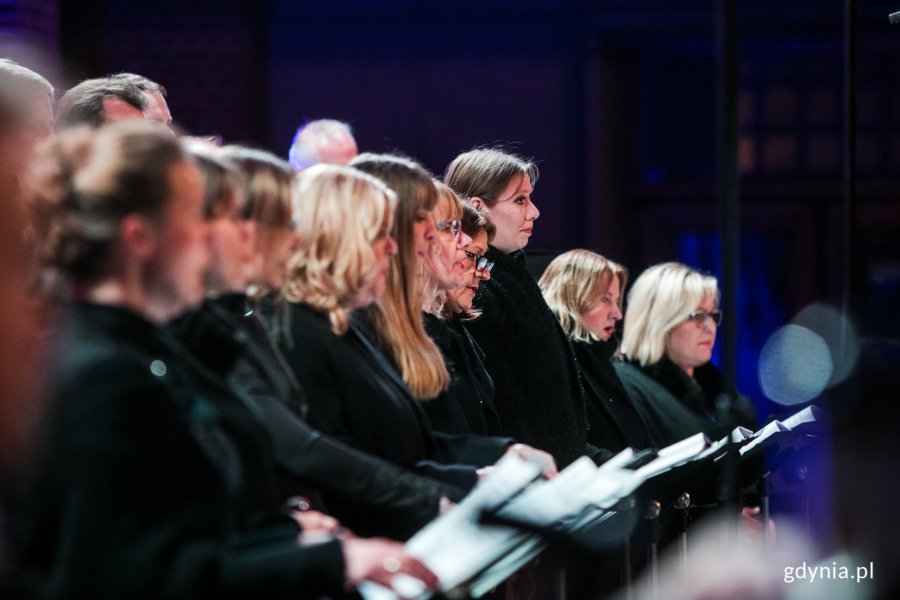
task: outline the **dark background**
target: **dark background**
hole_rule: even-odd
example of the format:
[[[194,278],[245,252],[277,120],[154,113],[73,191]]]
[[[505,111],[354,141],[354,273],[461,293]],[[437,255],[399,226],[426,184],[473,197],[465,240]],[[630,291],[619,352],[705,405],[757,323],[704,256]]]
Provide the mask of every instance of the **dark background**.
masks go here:
[[[307,0],[107,2],[0,0],[0,27],[40,41],[56,63],[53,81],[61,91],[81,79],[124,70],[141,73],[167,86],[172,114],[186,132],[265,147],[284,157],[296,127],[308,119],[327,117],[350,121],[362,150],[404,152],[439,174],[455,155],[476,145],[502,142],[537,160],[542,170],[534,200],[542,212],[529,248],[536,265],[564,249],[586,246],[626,265],[634,277],[648,265],[673,258],[721,274],[721,250],[717,231],[714,0],[481,1],[431,2],[419,1]],[[812,301],[841,305],[848,282],[843,274],[842,159],[843,1],[761,0],[739,2],[740,77],[741,269],[738,314],[725,317],[739,321],[738,384],[768,412],[756,378],[756,357],[769,334]],[[852,270],[855,295],[852,316],[863,334],[900,339],[900,204],[895,200],[900,157],[900,26],[890,27],[887,14],[900,9],[900,2],[862,2],[859,30],[859,193],[854,225],[859,243]]]

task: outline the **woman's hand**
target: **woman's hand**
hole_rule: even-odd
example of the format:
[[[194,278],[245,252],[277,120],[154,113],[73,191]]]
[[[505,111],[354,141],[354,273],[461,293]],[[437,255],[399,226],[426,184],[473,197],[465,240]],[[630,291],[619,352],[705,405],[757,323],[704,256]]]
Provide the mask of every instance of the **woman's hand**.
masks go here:
[[[439,501],[438,515],[443,515],[452,509],[457,505],[448,498],[444,496],[442,496]]]
[[[541,464],[543,476],[547,479],[555,477],[558,473],[554,458],[548,453],[525,444],[513,444],[506,452],[514,452],[523,459]]]
[[[743,531],[751,535],[762,535],[764,524],[761,515],[761,511],[760,507],[744,507],[741,512],[741,516],[740,520]],[[774,520],[770,518],[768,524],[769,543],[774,544],[777,532]]]
[[[290,513],[291,518],[300,526],[303,532],[307,532],[336,533],[341,527],[340,522],[335,518],[329,515],[313,510],[292,510]]]
[[[345,564],[345,582],[348,589],[355,589],[362,581],[371,581],[392,589],[392,580],[396,575],[405,574],[422,582],[426,589],[435,589],[439,583],[437,576],[418,560],[407,553],[403,544],[382,538],[351,538],[342,541]]]

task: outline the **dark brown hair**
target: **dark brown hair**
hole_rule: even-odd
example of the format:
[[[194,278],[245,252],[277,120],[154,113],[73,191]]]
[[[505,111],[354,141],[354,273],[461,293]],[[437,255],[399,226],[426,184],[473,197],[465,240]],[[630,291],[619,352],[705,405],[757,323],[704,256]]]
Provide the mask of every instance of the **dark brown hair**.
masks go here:
[[[489,208],[494,206],[514,175],[527,175],[533,185],[538,181],[539,173],[536,164],[532,161],[499,148],[478,148],[461,154],[454,159],[447,168],[444,177],[444,182],[466,200],[475,197],[481,198]]]
[[[139,87],[133,83],[124,80],[105,77],[87,80],[83,81],[67,91],[59,101],[57,117],[57,127],[62,128],[83,125],[94,127],[101,127],[105,121],[105,115],[103,103],[104,98],[118,98],[142,112],[146,107],[148,100]]]

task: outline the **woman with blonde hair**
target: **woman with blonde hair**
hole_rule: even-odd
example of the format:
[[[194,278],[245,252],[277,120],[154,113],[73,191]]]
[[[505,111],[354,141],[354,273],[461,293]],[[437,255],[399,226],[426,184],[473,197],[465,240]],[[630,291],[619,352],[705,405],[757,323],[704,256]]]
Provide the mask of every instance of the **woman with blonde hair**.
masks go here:
[[[646,424],[654,446],[663,447],[702,431],[716,440],[725,435],[724,429],[740,425],[756,430],[754,407],[710,361],[722,315],[718,307],[719,295],[716,279],[681,263],[667,262],[647,268],[635,281],[629,294],[621,349],[627,360],[617,365],[617,371],[636,408]],[[719,404],[720,397],[728,400],[725,410],[736,416],[736,422],[732,423]]]
[[[626,360],[616,364],[616,370],[647,430],[653,447],[662,448],[702,431],[712,439],[721,439],[737,425],[756,431],[757,425],[754,406],[710,361],[718,327],[723,317],[719,304],[719,292],[716,278],[678,262],[666,262],[649,267],[635,281],[629,293],[621,348]],[[758,494],[751,486],[742,490],[742,523],[752,530],[759,530]],[[762,464],[753,467],[757,478],[762,475]]]
[[[228,146],[227,156],[243,156],[238,164],[223,158],[226,152],[214,147],[192,147],[191,152],[207,179],[205,215],[210,226],[213,256],[205,275],[207,298],[203,305],[171,326],[185,345],[247,403],[272,441],[272,457],[278,469],[277,488],[280,498],[303,496],[308,507],[318,509],[291,512],[304,528],[328,529],[338,526],[335,520],[316,511],[326,510],[359,535],[380,535],[404,540],[437,516],[441,498],[459,499],[459,494],[454,490],[348,446],[314,429],[303,419],[307,411],[305,395],[260,314],[269,304],[268,296],[247,297],[248,284],[275,286],[272,275],[281,278],[287,258],[283,253],[271,252],[259,262],[253,234],[272,226],[270,204],[290,207],[290,188],[281,191],[265,186],[255,186],[251,183],[280,159],[261,151]],[[280,223],[293,236],[289,217]],[[255,204],[255,210],[247,210],[247,204]]]
[[[378,179],[348,167],[317,165],[300,172],[295,182],[294,204],[299,242],[297,251],[289,262],[283,294],[289,305],[287,335],[282,346],[287,363],[291,366],[308,400],[310,422],[320,430],[348,444],[393,463],[468,489],[478,478],[474,467],[448,465],[429,429],[422,408],[387,359],[371,341],[359,321],[359,313],[384,295],[390,262],[398,247],[391,234],[397,196]]]
[[[582,374],[587,399],[588,441],[593,445],[617,452],[629,447],[640,449],[650,445],[645,428],[615,371],[612,360],[617,350],[615,327],[622,317],[622,294],[627,282],[627,270],[620,265],[588,250],[577,249],[563,253],[550,262],[538,283],[549,307],[557,317],[571,342]]]

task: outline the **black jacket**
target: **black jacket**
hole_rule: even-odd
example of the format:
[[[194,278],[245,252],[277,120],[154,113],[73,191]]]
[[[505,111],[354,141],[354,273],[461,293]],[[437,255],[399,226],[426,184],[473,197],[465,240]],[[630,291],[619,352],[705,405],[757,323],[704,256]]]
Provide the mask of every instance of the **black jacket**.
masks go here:
[[[649,447],[650,443],[645,424],[643,423],[616,372],[612,361],[617,345],[615,339],[607,342],[591,342],[573,341],[572,346],[582,374],[587,400],[586,404],[589,427],[588,432],[588,441],[595,446],[607,449],[616,453],[628,447],[640,450]]]
[[[455,432],[434,429],[426,416],[424,422],[428,428],[436,449],[435,456],[440,462],[484,466],[494,464],[514,442],[513,438],[486,436],[465,431]],[[400,388],[404,396],[415,404],[416,411],[425,414],[425,406],[430,400],[420,401],[414,397],[400,374],[400,369],[393,360],[392,353],[376,330],[369,310],[362,309],[353,313],[352,328],[356,335],[349,338],[351,344],[371,361],[372,366]]]
[[[439,501],[443,495],[457,502],[463,495],[459,489],[417,476],[372,455],[364,453],[310,427],[303,419],[307,409],[305,395],[286,361],[270,336],[257,311],[248,308],[246,295],[232,294],[206,301],[201,309],[180,320],[175,328],[181,339],[235,390],[270,433],[274,444],[274,456],[279,474],[278,489],[281,497],[299,494],[310,496],[309,486],[325,500],[323,508],[360,535],[378,535],[401,539],[407,538],[437,516]]]
[[[494,380],[496,391],[494,402],[500,418],[502,433],[519,441],[550,452],[561,469],[586,452],[586,422],[584,398],[572,349],[557,320],[545,302],[538,286],[525,267],[523,251],[508,255],[492,247],[485,255],[495,263],[490,280],[482,283],[474,303],[482,312],[481,316],[466,325],[485,354],[485,365]]]
[[[389,362],[354,323],[342,337],[333,333],[326,317],[304,304],[290,303],[290,332],[282,347],[288,363],[294,371],[308,398],[310,423],[324,432],[352,446],[396,464],[469,490],[476,481],[475,468],[451,464],[448,449],[432,436],[423,410]]]
[[[450,433],[500,436],[500,422],[493,400],[495,390],[493,380],[484,366],[484,354],[460,321],[455,319],[444,320],[430,314],[424,314],[424,323],[426,331],[440,349],[451,377],[450,387],[436,398],[424,402],[423,406],[434,430]]]
[[[246,412],[239,402],[219,401],[194,377],[192,359],[167,332],[126,309],[79,303],[72,308],[49,373],[52,391],[44,449],[15,517],[21,561],[43,577],[49,598],[148,598],[255,597],[292,598],[341,591],[343,563],[338,543],[303,550],[295,545],[296,525],[279,520],[271,484],[267,452],[251,420],[241,425],[235,417]]]
[[[654,447],[661,448],[700,432],[706,433],[713,441],[726,435],[716,408],[716,398],[722,393],[731,400],[738,420],[730,425],[730,430],[739,425],[756,430],[755,413],[751,402],[732,385],[712,363],[695,368],[693,379],[665,356],[655,364],[643,367],[631,362],[616,363],[616,370],[636,409],[646,425]]]

